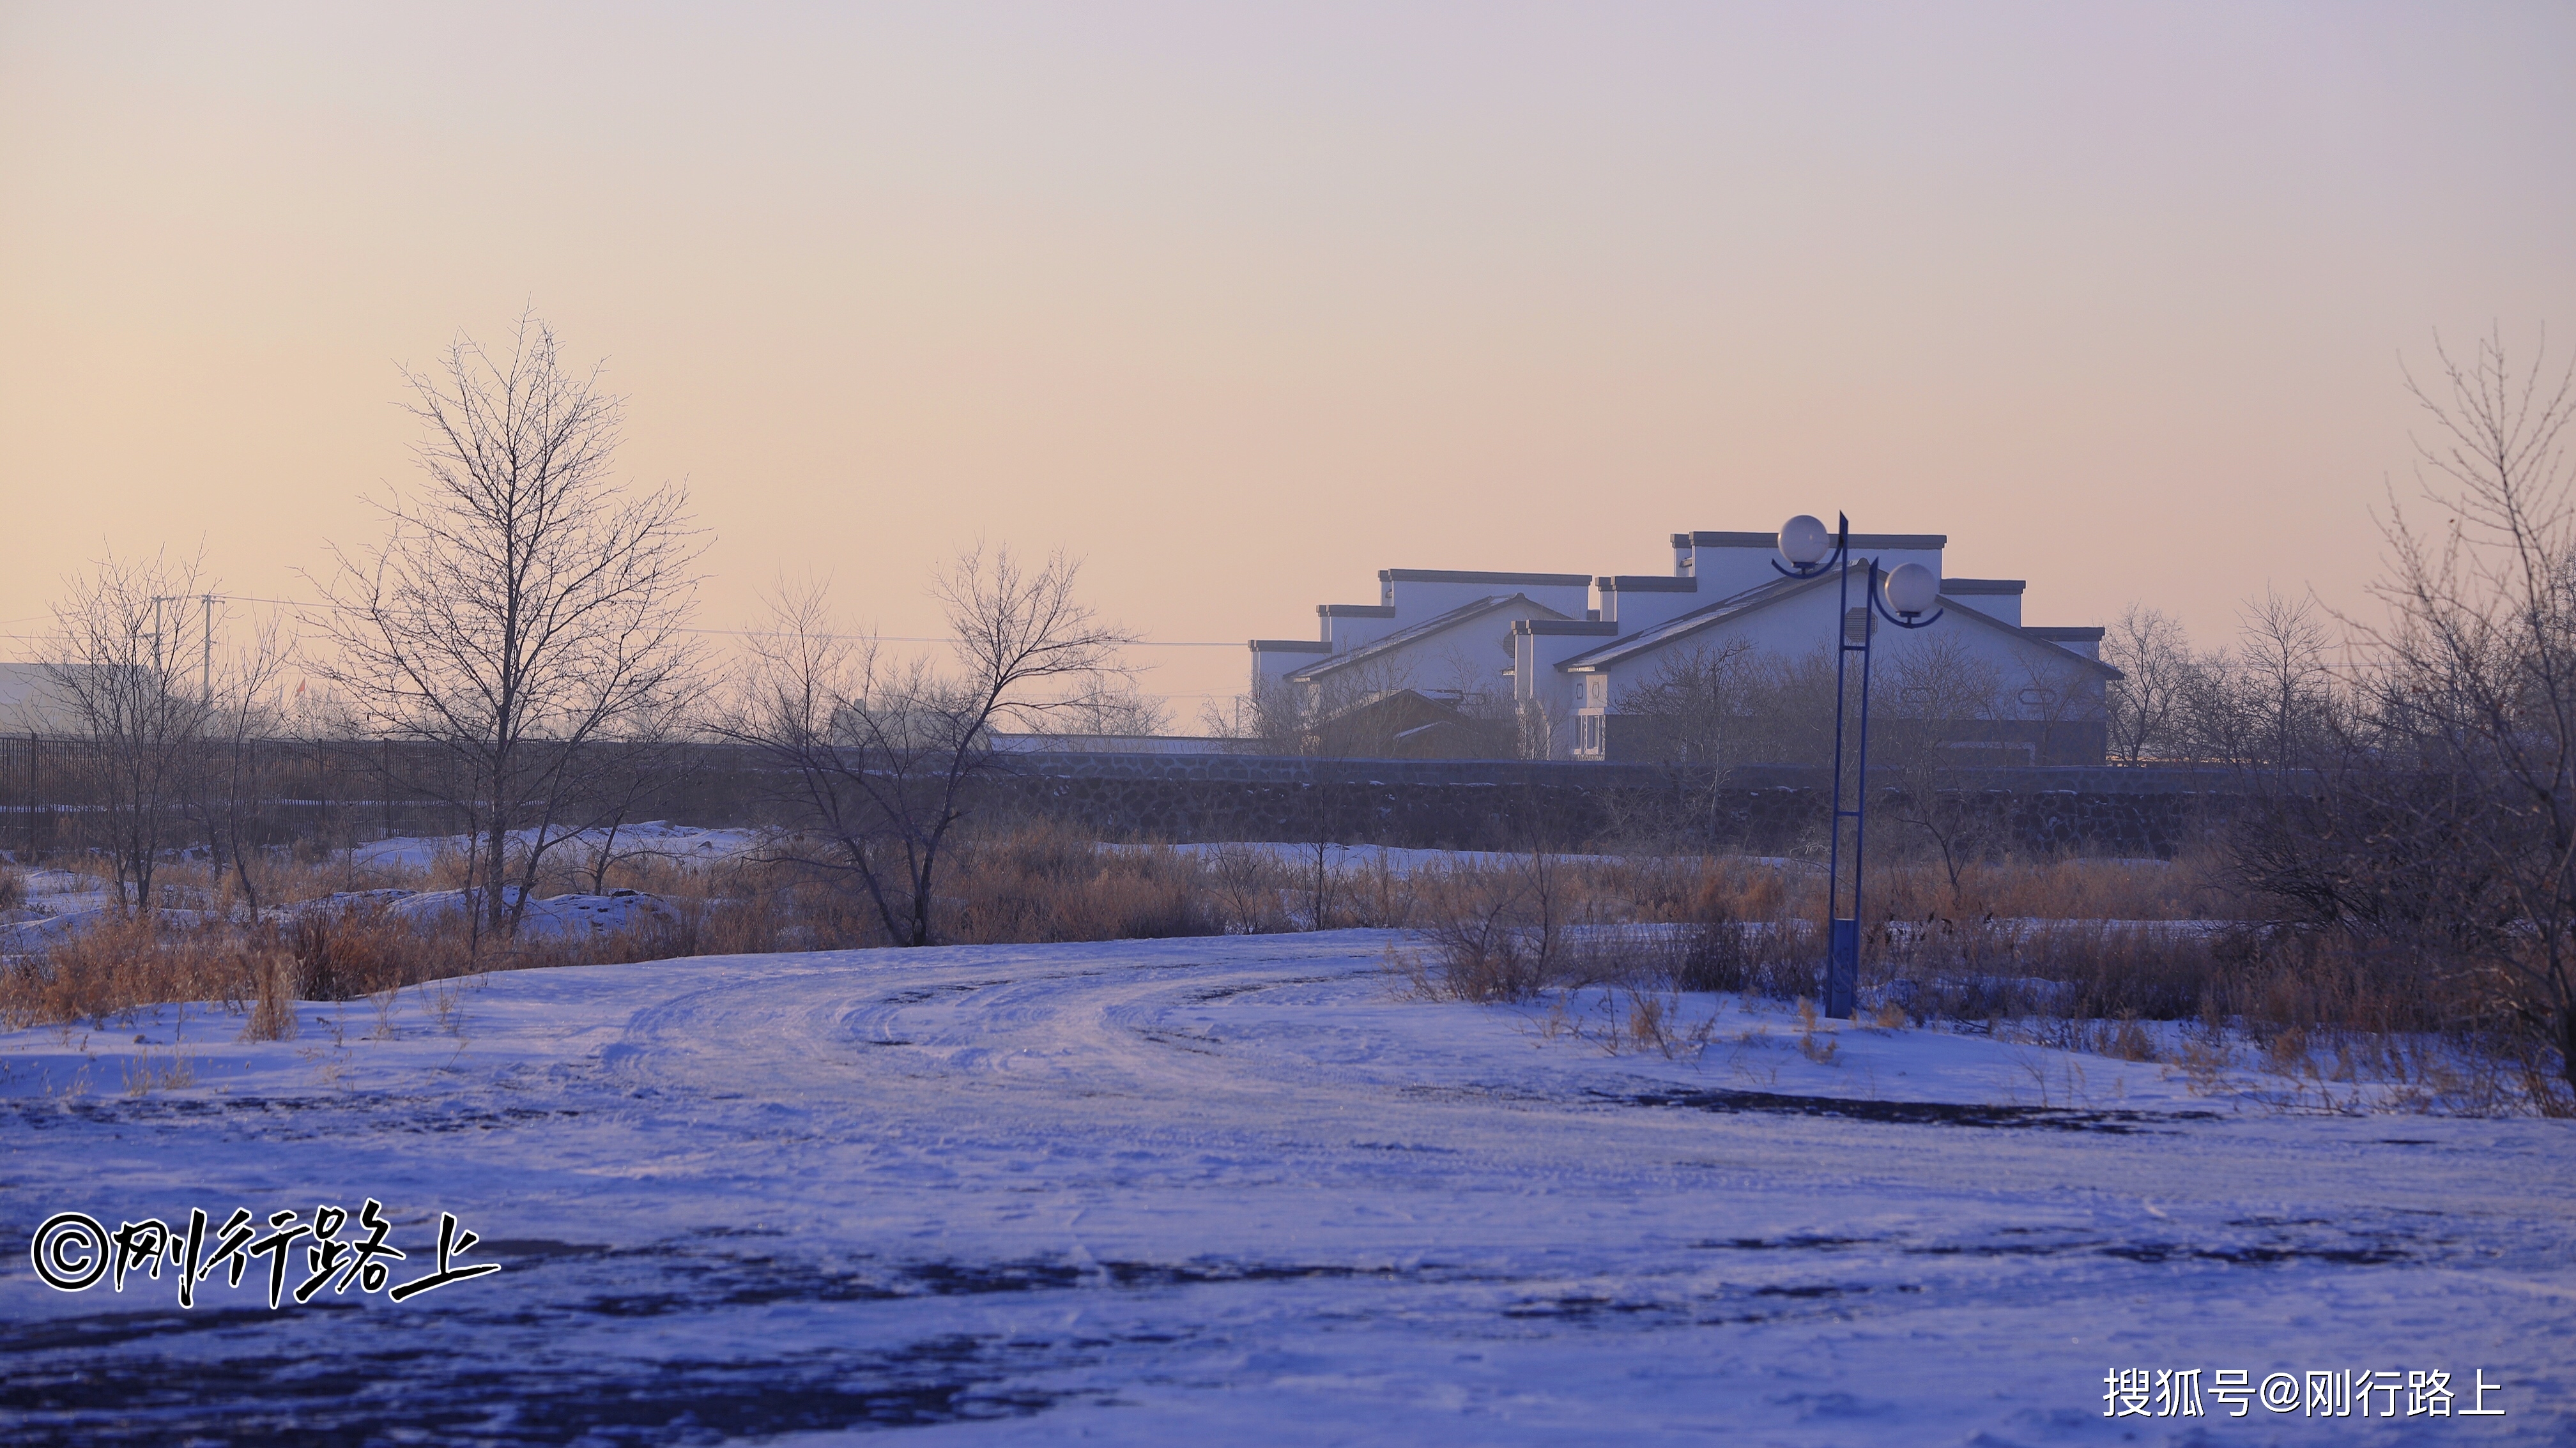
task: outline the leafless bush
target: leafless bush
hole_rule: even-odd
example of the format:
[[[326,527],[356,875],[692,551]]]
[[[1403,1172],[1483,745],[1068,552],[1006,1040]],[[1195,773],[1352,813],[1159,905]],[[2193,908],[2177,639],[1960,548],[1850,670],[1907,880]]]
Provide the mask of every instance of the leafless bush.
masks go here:
[[[1602,910],[1610,897],[1587,884],[1579,870],[1543,852],[1505,857],[1491,866],[1452,867],[1421,872],[1413,879],[1418,925],[1426,947],[1405,963],[1415,990],[1429,998],[1493,1002],[1528,1000],[1545,988],[1576,986],[1634,975],[1635,933],[1620,926],[1621,915]]]
[[[1229,842],[1204,853],[1206,873],[1228,933],[1266,933],[1286,928],[1284,871],[1273,853],[1258,845]]]
[[[1669,976],[1677,986],[1686,990],[1736,992],[1783,1000],[1799,999],[1816,991],[1824,938],[1815,921],[1742,921],[1721,914],[1685,927]]]
[[[1124,682],[1116,653],[1132,636],[1097,619],[1077,594],[1078,563],[1058,553],[1030,570],[1005,550],[963,554],[933,580],[953,641],[954,669],[886,650],[875,636],[845,636],[833,622],[822,584],[792,589],[777,598],[772,629],[754,637],[718,733],[757,751],[780,786],[775,804],[797,824],[769,857],[841,887],[877,912],[889,942],[927,946],[941,939],[941,873],[976,809],[980,782],[1008,769],[1011,761],[991,748],[993,731],[1013,722],[1030,728]]]

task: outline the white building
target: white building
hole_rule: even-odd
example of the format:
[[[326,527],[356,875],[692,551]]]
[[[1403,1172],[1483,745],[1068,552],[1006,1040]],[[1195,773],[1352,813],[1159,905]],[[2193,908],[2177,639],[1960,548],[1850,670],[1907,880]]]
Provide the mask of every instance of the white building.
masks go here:
[[[78,712],[55,683],[45,665],[31,662],[0,663],[0,730],[53,734],[77,732],[80,727]]]
[[[1313,694],[1358,694],[1392,687],[1465,694],[1500,691],[1511,661],[1513,624],[1526,619],[1581,619],[1589,613],[1591,578],[1589,574],[1382,569],[1377,604],[1320,604],[1317,640],[1250,640],[1253,688],[1258,694],[1285,687]]]
[[[1508,697],[1534,754],[1592,760],[1651,757],[1658,746],[1622,703],[1695,655],[1753,652],[1795,657],[1830,649],[1838,628],[1857,628],[1862,614],[1836,619],[1837,578],[1792,579],[1775,570],[1776,533],[1699,532],[1673,535],[1674,569],[1667,576],[1383,570],[1377,605],[1320,605],[1317,640],[1251,640],[1252,685],[1258,693],[1292,692],[1312,710],[1405,688],[1454,699]],[[2013,763],[2099,763],[2103,746],[2103,689],[2118,673],[2098,660],[2102,627],[2028,627],[2022,623],[2023,580],[1942,578],[1937,622],[1916,631],[1871,624],[1877,689],[1912,668],[1975,673],[1999,685],[1986,695],[1984,741]],[[1919,562],[1941,578],[1945,535],[1854,534],[1849,605],[1860,605],[1867,560],[1884,570]]]

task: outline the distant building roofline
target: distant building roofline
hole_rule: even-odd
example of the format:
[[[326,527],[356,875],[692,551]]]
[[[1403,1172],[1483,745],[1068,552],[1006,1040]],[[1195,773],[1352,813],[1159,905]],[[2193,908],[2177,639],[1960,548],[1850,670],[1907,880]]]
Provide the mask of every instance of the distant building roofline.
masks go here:
[[[1946,578],[1940,582],[1940,593],[1958,597],[2023,594],[2027,587],[2027,580],[1998,579]]]
[[[1390,568],[1380,570],[1378,575],[1382,582],[1403,582],[1481,584],[1497,584],[1513,586],[1589,586],[1593,576],[1588,574]]]
[[[1777,532],[1697,531],[1689,534],[1674,534],[1674,545],[1713,548],[1777,548]],[[1938,550],[1946,547],[1946,534],[1877,534],[1855,533],[1848,538],[1851,547],[1908,550]]]
[[[2107,628],[2100,626],[2025,626],[2022,632],[2053,642],[2098,642],[2106,636]]]
[[[1698,591],[1698,579],[1665,575],[1619,575],[1597,577],[1594,581],[1596,587],[1605,592],[1660,592],[1689,593]]]
[[[1616,637],[1619,633],[1619,627],[1616,623],[1580,620],[1519,619],[1514,622],[1513,630],[1514,634]]]
[[[1325,617],[1349,617],[1390,619],[1396,617],[1397,611],[1392,605],[1318,604],[1317,609],[1319,615]]]
[[[1331,653],[1333,646],[1327,642],[1311,640],[1250,639],[1247,646],[1254,652],[1325,654]]]

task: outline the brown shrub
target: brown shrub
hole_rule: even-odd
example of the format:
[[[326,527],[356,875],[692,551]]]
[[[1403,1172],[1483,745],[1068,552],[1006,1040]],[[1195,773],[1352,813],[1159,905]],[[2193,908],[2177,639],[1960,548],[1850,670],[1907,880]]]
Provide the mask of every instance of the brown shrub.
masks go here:
[[[1205,862],[1167,847],[1108,850],[1058,824],[1039,824],[968,844],[951,874],[943,937],[962,943],[1032,943],[1212,935],[1226,932],[1225,913]]]
[[[55,943],[45,955],[17,962],[0,973],[0,1025],[18,1027],[83,1019],[102,1021],[132,1012],[138,1006],[172,1000],[218,1000],[237,1003],[254,992],[230,935],[200,924],[176,922],[152,911],[110,917]]]
[[[294,1038],[299,1028],[295,983],[297,963],[292,955],[272,950],[246,952],[243,959],[255,983],[256,998],[249,1011],[242,1039],[254,1041],[274,1041]]]

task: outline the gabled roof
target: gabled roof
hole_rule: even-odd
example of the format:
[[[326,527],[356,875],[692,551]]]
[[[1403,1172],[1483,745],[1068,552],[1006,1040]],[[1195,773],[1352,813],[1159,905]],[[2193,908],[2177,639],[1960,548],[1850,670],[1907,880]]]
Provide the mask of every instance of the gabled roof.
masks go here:
[[[1286,676],[1290,681],[1309,682],[1344,668],[1348,668],[1516,604],[1550,618],[1564,618],[1563,613],[1515,592],[1477,600],[1416,624],[1398,630],[1322,662],[1292,672]]]
[[[1782,578],[1735,594],[1563,660],[1557,667],[1566,672],[1587,672],[1663,646],[1717,624],[1743,616],[1833,580],[1830,574],[1812,579]]]
[[[2109,680],[2125,679],[2125,674],[2118,668],[2063,647],[2063,641],[2071,641],[2086,635],[2098,640],[2107,631],[2102,629],[2031,627],[2011,625],[1980,611],[1972,605],[1963,605],[1957,610],[1960,616],[1980,626],[2038,644]]]
[[[1563,672],[1593,672],[1668,645],[1712,626],[1741,618],[1835,581],[1834,573],[1808,579],[1784,578],[1752,588],[1562,661],[1556,667]],[[2099,638],[2097,631],[2060,628],[2024,628],[2003,622],[1964,603],[1953,614],[1973,626],[1998,631],[2042,648],[2111,679],[2124,677],[2118,669],[2062,647],[2060,640],[2087,634]],[[1944,595],[1943,604],[1954,602]]]

